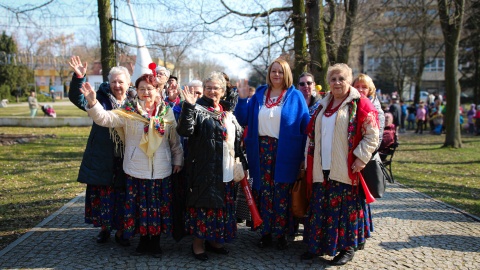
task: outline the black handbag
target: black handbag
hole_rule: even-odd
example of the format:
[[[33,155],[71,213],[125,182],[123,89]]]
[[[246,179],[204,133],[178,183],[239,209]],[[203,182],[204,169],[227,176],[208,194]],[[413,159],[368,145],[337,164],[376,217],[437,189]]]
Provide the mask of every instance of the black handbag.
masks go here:
[[[362,174],[366,184],[370,192],[374,198],[382,198],[386,188],[386,182],[392,182],[389,175],[387,170],[384,166],[378,154],[375,152],[372,156],[371,160],[367,163],[365,167],[362,171]]]

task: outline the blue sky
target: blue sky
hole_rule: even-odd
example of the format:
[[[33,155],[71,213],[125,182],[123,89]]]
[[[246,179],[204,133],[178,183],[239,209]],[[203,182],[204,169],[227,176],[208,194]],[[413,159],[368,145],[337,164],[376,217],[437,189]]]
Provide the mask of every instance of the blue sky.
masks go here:
[[[76,41],[83,43],[98,42],[98,34],[97,1],[89,0],[56,0],[40,10],[28,13],[28,17],[21,13],[18,17],[4,7],[26,10],[51,0],[4,0],[0,5],[0,27],[6,30],[7,34],[14,34],[21,43],[26,31],[42,31],[47,35],[51,33],[57,35],[62,33],[66,34],[75,33]],[[205,20],[210,20],[216,18],[216,12],[223,9],[217,0],[172,0],[168,1],[160,0],[131,0],[138,23],[140,27],[155,29],[160,25],[166,25],[171,26],[188,24],[200,22],[200,12]],[[231,71],[241,77],[245,75],[247,70],[244,62],[227,54],[229,52],[245,52],[246,59],[248,51],[258,43],[266,42],[260,33],[254,33],[247,38],[243,37],[234,37],[228,38],[209,35],[202,47],[204,51],[199,54],[218,59],[229,67]],[[246,13],[282,5],[283,0],[244,0],[240,2],[235,0],[224,0],[227,4],[239,11]],[[217,25],[223,35],[230,35],[236,31],[242,31],[247,24],[243,21],[234,21],[229,18]],[[116,29],[117,39],[130,43],[135,43],[135,36],[132,27],[118,22]],[[126,0],[116,0],[118,18],[128,23],[132,23],[131,17]],[[141,30],[148,44],[148,31]],[[200,24],[194,28],[199,31],[204,30]],[[111,0],[112,6],[115,0]]]

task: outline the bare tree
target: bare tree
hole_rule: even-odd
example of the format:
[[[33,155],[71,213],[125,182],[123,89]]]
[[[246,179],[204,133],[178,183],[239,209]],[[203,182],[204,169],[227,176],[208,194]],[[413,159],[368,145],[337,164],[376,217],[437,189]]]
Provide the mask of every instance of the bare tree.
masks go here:
[[[330,63],[348,63],[350,48],[358,7],[358,0],[347,0],[343,1],[325,0],[329,8],[328,18],[325,19],[327,23],[325,29],[327,39],[326,42],[329,53],[329,57]],[[343,18],[343,29],[335,29],[335,25],[339,24],[338,15],[340,11]],[[335,35],[334,31],[339,31],[336,35],[340,37],[338,41],[335,40]],[[339,8],[341,4],[343,4],[343,8]]]
[[[108,75],[111,68],[115,66],[115,45],[113,41],[112,18],[110,6],[111,6],[110,0],[98,0],[98,13],[100,33],[101,54],[102,76],[104,81],[108,81]]]
[[[446,96],[447,103],[446,108],[445,122],[446,128],[446,135],[443,147],[462,148],[461,133],[459,119],[460,92],[460,87],[457,75],[458,67],[458,51],[463,22],[465,4],[465,0],[437,0],[440,20],[445,43],[445,74]]]
[[[328,91],[329,85],[326,79],[326,75],[328,67],[328,61],[326,41],[324,27],[324,15],[323,0],[306,0],[306,6],[307,22],[306,22],[309,45],[310,58],[309,65],[310,70],[324,91]]]
[[[468,89],[473,89],[473,103],[478,104],[480,103],[480,80],[477,78],[480,78],[480,2],[476,2],[471,2],[469,7],[466,8],[464,34],[460,43],[460,60],[461,66],[460,71],[462,75],[460,82],[462,88],[462,92]]]

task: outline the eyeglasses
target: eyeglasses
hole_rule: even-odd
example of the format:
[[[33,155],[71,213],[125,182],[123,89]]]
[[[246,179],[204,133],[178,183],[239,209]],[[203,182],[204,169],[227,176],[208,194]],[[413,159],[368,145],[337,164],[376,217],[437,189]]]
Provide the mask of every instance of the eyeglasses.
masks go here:
[[[335,83],[337,82],[342,83],[346,80],[344,77],[337,77],[339,78],[335,77],[331,77],[330,80],[330,82]]]
[[[166,74],[164,73],[157,73],[157,77],[166,76]]]
[[[307,84],[309,86],[313,84],[313,82],[309,81],[305,82],[299,82],[298,85],[303,87],[304,86]]]
[[[222,89],[221,87],[205,87],[205,90],[208,91],[218,91]]]
[[[140,88],[136,91],[139,92],[146,92],[147,91],[152,92],[156,90],[155,88]]]

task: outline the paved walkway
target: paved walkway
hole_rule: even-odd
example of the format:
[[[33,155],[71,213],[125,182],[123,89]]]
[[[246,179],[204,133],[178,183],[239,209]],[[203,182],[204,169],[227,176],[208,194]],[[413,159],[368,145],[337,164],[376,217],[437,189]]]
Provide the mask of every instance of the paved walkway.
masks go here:
[[[100,245],[95,242],[97,230],[83,223],[84,196],[80,195],[26,234],[0,252],[0,269],[7,269],[317,269],[336,268],[327,265],[320,258],[309,261],[302,261],[298,259],[305,249],[300,236],[291,237],[289,250],[279,252],[274,248],[261,250],[254,245],[259,238],[257,233],[249,231],[243,224],[239,225],[238,239],[232,244],[227,245],[231,252],[228,256],[209,254],[210,261],[202,262],[195,260],[191,254],[191,240],[188,236],[177,243],[170,238],[162,238],[162,248],[164,252],[162,259],[155,259],[149,256],[139,257],[129,256],[138,242],[138,237],[133,240],[132,247],[120,247],[113,241]],[[470,216],[420,193],[397,184],[390,184],[385,197],[372,204],[375,231],[367,243],[365,250],[356,253],[354,261],[339,269],[480,269],[480,223],[477,217]]]

